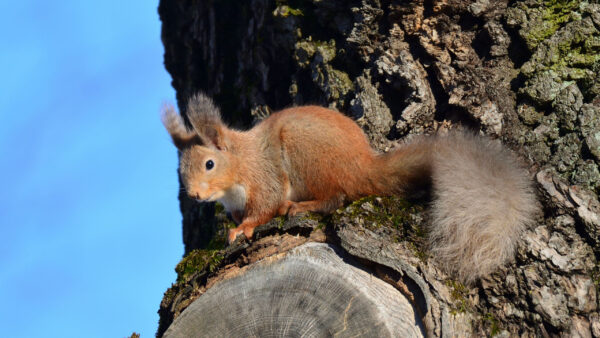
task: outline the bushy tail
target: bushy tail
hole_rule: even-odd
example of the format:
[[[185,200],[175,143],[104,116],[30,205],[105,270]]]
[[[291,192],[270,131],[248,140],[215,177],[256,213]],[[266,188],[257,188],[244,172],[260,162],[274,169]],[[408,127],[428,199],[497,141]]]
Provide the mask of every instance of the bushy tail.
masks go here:
[[[418,150],[411,153],[425,153],[427,157],[409,156],[408,161],[413,168],[422,168],[421,173],[430,175],[432,200],[429,236],[430,250],[441,266],[462,281],[468,284],[483,276],[487,275],[514,257],[516,246],[525,227],[533,221],[537,206],[535,194],[530,180],[525,171],[518,163],[515,157],[498,142],[471,134],[453,133],[446,136],[438,136],[420,140],[402,147],[387,156],[395,158],[396,165],[388,161],[388,166],[400,171],[400,175],[406,175],[402,163],[406,162],[402,153],[411,148]]]

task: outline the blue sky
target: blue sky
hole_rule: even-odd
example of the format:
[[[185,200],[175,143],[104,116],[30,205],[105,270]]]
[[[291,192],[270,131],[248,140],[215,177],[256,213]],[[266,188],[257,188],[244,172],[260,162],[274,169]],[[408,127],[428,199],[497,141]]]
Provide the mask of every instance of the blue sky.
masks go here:
[[[0,3],[0,49],[0,181],[0,312],[2,335],[8,337],[125,337],[135,331],[152,338],[157,328],[157,311],[164,292],[175,279],[174,267],[182,255],[180,216],[177,199],[176,152],[160,122],[159,111],[162,102],[175,100],[170,77],[164,68],[157,1],[138,0],[122,1],[4,1]]]

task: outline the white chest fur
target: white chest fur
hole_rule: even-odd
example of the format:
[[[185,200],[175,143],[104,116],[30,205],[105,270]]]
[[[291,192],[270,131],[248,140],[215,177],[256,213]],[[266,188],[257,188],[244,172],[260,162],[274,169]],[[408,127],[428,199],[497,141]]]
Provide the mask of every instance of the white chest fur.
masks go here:
[[[227,190],[226,189],[224,196],[217,200],[224,205],[225,209],[229,212],[239,211],[244,210],[246,202],[246,192],[244,187],[240,184],[236,184]]]

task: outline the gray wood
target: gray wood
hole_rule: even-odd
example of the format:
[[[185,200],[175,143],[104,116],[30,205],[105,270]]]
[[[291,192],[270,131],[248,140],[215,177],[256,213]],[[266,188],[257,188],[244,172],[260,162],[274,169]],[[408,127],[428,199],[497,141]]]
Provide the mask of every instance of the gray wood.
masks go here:
[[[397,290],[390,285],[364,271],[344,262],[329,244],[307,243],[279,257],[270,257],[251,266],[239,275],[216,284],[189,306],[173,323],[165,333],[165,337],[337,337],[357,336],[374,337],[423,337],[423,326],[409,301]]]

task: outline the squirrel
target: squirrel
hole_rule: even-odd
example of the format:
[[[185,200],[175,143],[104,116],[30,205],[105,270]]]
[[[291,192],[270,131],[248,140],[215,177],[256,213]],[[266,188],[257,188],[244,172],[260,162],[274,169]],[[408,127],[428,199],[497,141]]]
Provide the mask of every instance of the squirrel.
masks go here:
[[[284,109],[271,115],[247,131],[234,130],[224,125],[218,109],[210,98],[201,93],[190,97],[186,113],[192,128],[187,127],[183,119],[171,105],[164,106],[162,120],[180,154],[180,174],[188,196],[199,201],[220,201],[239,226],[230,230],[228,239],[231,244],[241,232],[251,240],[254,228],[279,215],[294,215],[307,211],[323,213],[331,212],[348,202],[370,195],[395,195],[406,196],[420,187],[429,186],[431,197],[431,225],[428,232],[429,249],[444,269],[466,283],[470,283],[490,273],[513,257],[521,233],[533,221],[537,203],[531,180],[512,153],[491,139],[464,132],[452,132],[447,135],[420,136],[386,153],[379,153],[372,149],[365,134],[353,120],[339,112],[318,106],[301,106]]]

